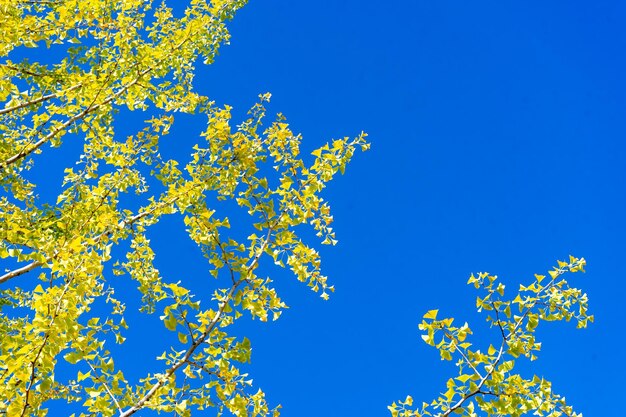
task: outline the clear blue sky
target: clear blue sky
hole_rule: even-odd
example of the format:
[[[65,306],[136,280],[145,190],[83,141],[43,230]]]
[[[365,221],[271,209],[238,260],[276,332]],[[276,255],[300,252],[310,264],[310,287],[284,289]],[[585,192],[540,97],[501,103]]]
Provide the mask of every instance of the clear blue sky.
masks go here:
[[[452,364],[439,361],[437,351],[421,342],[417,326],[424,311],[435,308],[474,326],[487,345],[499,337],[485,330],[483,317],[474,312],[475,293],[465,283],[470,272],[489,271],[511,284],[510,289],[571,254],[588,258],[588,273],[572,275],[572,283],[588,292],[596,323],[582,332],[570,324],[548,324],[538,332],[544,347],[537,362],[522,369],[543,375],[586,416],[622,416],[624,394],[620,381],[626,369],[623,330],[626,318],[622,301],[625,292],[626,180],[626,59],[626,3],[617,1],[536,2],[401,0],[385,2],[365,0],[322,0],[318,1],[252,0],[230,25],[232,40],[211,67],[200,67],[196,86],[221,104],[231,104],[239,116],[266,90],[274,94],[270,111],[285,113],[292,128],[304,136],[304,149],[313,149],[329,139],[369,132],[373,150],[357,156],[344,176],[333,181],[325,194],[334,209],[339,246],[323,249],[324,270],[336,286],[336,293],[325,303],[286,272],[274,278],[290,308],[277,323],[249,323],[238,329],[252,339],[253,355],[248,371],[273,405],[282,403],[284,416],[311,417],[387,416],[386,405],[409,394],[419,401],[429,401],[445,388],[445,380],[457,371]],[[204,261],[192,243],[185,240],[180,222],[164,221],[152,233],[161,271],[178,279],[181,267],[192,280],[206,280]],[[140,340],[130,334],[120,365],[142,367],[147,355],[131,348],[157,344],[152,333],[163,326],[157,320],[153,327],[143,327]],[[188,141],[189,126],[179,124],[169,142]]]
[[[286,276],[277,280],[291,309],[277,323],[255,327],[251,372],[273,401],[282,403],[285,416],[311,417],[382,416],[388,403],[411,393],[416,400],[428,401],[445,388],[445,380],[456,370],[420,340],[417,325],[424,311],[434,308],[481,328],[483,318],[473,311],[475,293],[465,283],[469,272],[488,270],[513,285],[549,268],[555,260],[571,254],[588,258],[587,274],[572,276],[573,283],[587,291],[597,322],[582,332],[570,324],[548,324],[539,332],[544,348],[538,361],[526,372],[542,374],[586,416],[622,415],[624,338],[620,336],[626,321],[624,309],[626,230],[626,59],[626,3],[615,1],[528,2],[396,1],[342,0],[310,2],[268,0],[251,2],[231,24],[232,41],[213,66],[203,71],[197,83],[218,101],[246,109],[259,92],[272,91],[274,111],[282,111],[311,148],[330,138],[369,132],[373,150],[357,156],[344,177],[336,179],[325,195],[333,205],[340,245],[324,252],[324,267],[338,289],[329,302],[323,302]]]

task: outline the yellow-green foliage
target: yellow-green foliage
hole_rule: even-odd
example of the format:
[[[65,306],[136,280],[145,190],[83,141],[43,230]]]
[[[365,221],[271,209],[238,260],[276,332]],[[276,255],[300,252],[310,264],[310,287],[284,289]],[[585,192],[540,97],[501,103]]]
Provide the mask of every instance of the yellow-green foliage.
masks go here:
[[[479,415],[516,417],[525,415],[577,417],[581,415],[574,412],[572,407],[566,404],[565,399],[552,391],[551,382],[537,376],[526,378],[514,372],[517,357],[524,356],[533,361],[542,344],[535,339],[535,331],[540,321],[575,320],[578,328],[586,327],[594,318],[587,313],[587,295],[578,289],[570,287],[562,275],[566,273],[583,271],[585,260],[571,257],[568,262],[558,261],[558,266],[549,272],[548,278],[544,275],[535,275],[534,281],[528,286],[521,285],[518,292],[513,299],[504,298],[505,287],[495,276],[485,273],[470,276],[468,283],[485,293],[477,298],[476,305],[479,312],[484,310],[489,313],[487,320],[496,330],[500,342],[496,346],[490,345],[483,351],[474,348],[467,338],[472,333],[467,323],[454,327],[452,318],[437,319],[438,311],[433,309],[425,314],[419,329],[425,332],[421,337],[426,343],[438,349],[442,360],[455,360],[459,375],[448,380],[445,392],[429,403],[423,402],[419,408],[413,408],[413,398],[409,395],[404,401],[394,402],[389,408],[393,417],[447,416],[453,413],[461,416],[474,417]]]
[[[190,416],[192,410],[211,408],[243,417],[277,413],[238,365],[250,361],[250,340],[229,335],[229,326],[245,314],[263,321],[277,319],[285,307],[268,276],[256,272],[264,261],[287,269],[326,299],[332,288],[320,271],[320,255],[298,237],[299,225],[309,224],[325,244],[335,244],[329,205],[319,196],[326,183],[344,169],[356,150],[369,148],[364,136],[336,140],[314,151],[309,165],[299,155],[300,136],[293,133],[282,116],[264,125],[266,94],[262,95],[245,120],[233,124],[230,106],[219,107],[192,87],[197,62],[212,63],[220,46],[230,40],[225,24],[246,1],[242,0],[191,0],[179,18],[164,3],[139,0],[0,0],[0,251],[4,271],[0,278],[0,412],[9,417],[47,415],[47,402],[60,399],[69,403],[77,415],[128,416],[145,409]],[[531,411],[543,416],[576,415],[545,379],[514,374],[515,358],[525,356],[532,360],[540,347],[533,334],[540,320],[576,320],[582,328],[593,318],[587,315],[587,298],[581,291],[569,287],[561,274],[583,270],[584,259],[571,258],[550,272],[549,278],[538,275],[512,299],[504,299],[504,286],[488,273],[470,277],[470,283],[486,293],[476,301],[502,340],[482,353],[467,340],[469,325],[453,326],[453,319],[437,319],[437,310],[428,312],[420,326],[425,342],[437,348],[443,360],[456,359],[459,372],[441,396],[415,410],[411,396],[389,407],[393,416],[461,415],[520,416]],[[104,343],[123,343],[128,334],[124,304],[114,295],[117,275],[132,278],[141,293],[141,311],[160,319],[171,334],[159,367],[136,383],[128,382]],[[210,265],[215,289],[209,297],[197,298],[182,279],[162,276],[154,265],[155,254],[146,233],[167,214],[182,217],[190,238],[198,245]],[[48,151],[70,141],[84,144],[80,160],[65,169],[62,187],[54,205],[41,202],[27,172],[36,164],[45,164]],[[187,162],[167,159],[160,154],[161,141],[174,123],[176,113],[192,114],[208,121]],[[246,239],[234,240],[227,214],[217,210],[219,200],[231,200],[249,214],[252,232]],[[13,62],[11,53],[17,48],[35,48],[41,57],[51,46],[65,52],[57,63],[41,63],[34,59]],[[145,127],[124,139],[115,133],[115,116],[123,110],[145,119]],[[130,192],[141,208],[130,211],[122,202]],[[59,366],[70,370],[70,379],[55,378]],[[108,312],[93,306],[99,299],[107,304]]]
[[[336,140],[314,152],[308,165],[299,156],[300,136],[293,133],[281,115],[274,123],[263,124],[268,93],[250,110],[248,119],[234,125],[229,106],[219,107],[193,89],[194,65],[200,60],[211,64],[220,45],[229,41],[225,23],[246,2],[241,0],[191,0],[180,18],[162,3],[139,0],[69,0],[35,1],[0,0],[0,185],[0,256],[7,265],[18,265],[0,276],[2,311],[0,318],[0,410],[7,416],[46,415],[46,403],[57,398],[70,402],[77,415],[129,416],[144,408],[190,416],[190,410],[212,407],[240,416],[272,414],[261,390],[251,388],[251,380],[237,366],[250,358],[250,341],[229,336],[227,327],[247,312],[260,320],[277,319],[285,307],[267,277],[256,275],[260,264],[267,261],[292,270],[297,278],[325,297],[332,288],[320,271],[319,254],[298,237],[297,225],[310,224],[325,244],[335,244],[330,210],[319,194],[336,172],[343,171],[356,149],[368,147],[364,136]],[[172,334],[160,366],[136,384],[128,382],[105,346],[105,339],[123,343],[126,335],[125,305],[114,296],[115,276],[131,276],[142,294],[141,311],[155,315]],[[146,232],[164,216],[174,214],[183,217],[190,238],[199,246],[213,268],[216,289],[211,296],[197,299],[180,280],[161,276],[153,263],[155,256]],[[72,141],[84,143],[79,163],[66,168],[63,186],[54,205],[40,203],[37,185],[28,180],[29,168],[46,162],[46,151]],[[165,160],[158,147],[174,122],[176,113],[188,113],[207,120],[206,128],[193,147],[189,161]],[[217,200],[232,200],[248,212],[255,232],[239,242],[229,236],[229,218],[215,209]],[[66,54],[53,65],[30,61],[12,62],[10,52],[19,47],[35,48],[42,55],[50,47],[65,48]],[[145,119],[145,128],[128,137],[120,138],[112,123],[120,110]],[[133,192],[142,207],[132,212],[121,204],[123,195]],[[68,380],[55,379],[55,371],[62,363],[76,375]],[[110,311],[98,315],[91,309],[98,299],[106,301]],[[121,259],[112,258],[112,247],[129,248]]]

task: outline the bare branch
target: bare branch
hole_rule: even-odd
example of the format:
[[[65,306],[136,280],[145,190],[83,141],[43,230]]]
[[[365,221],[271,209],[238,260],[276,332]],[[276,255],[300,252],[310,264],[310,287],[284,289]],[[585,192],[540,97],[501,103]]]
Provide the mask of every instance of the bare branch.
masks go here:
[[[16,269],[5,274],[0,277],[0,285],[7,281],[11,279],[24,274],[42,265],[42,263],[38,261],[34,261],[29,264],[23,267]]]

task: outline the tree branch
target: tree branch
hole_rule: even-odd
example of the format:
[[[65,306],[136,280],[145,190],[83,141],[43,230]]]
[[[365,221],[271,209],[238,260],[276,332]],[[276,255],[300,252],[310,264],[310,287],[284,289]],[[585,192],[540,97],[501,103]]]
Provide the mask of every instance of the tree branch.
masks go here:
[[[221,303],[217,313],[206,329],[199,338],[195,340],[187,350],[184,356],[173,365],[165,371],[165,375],[161,377],[137,403],[127,410],[119,415],[121,417],[128,417],[134,414],[138,411],[142,409],[145,404],[149,401],[174,373],[189,361],[193,354],[197,349],[206,339],[221,319],[224,312],[228,304],[232,299],[238,286],[247,280],[247,277],[242,277],[232,285],[228,293]],[[273,229],[270,226],[264,242],[248,267],[246,275],[249,275],[256,267],[260,258],[269,244],[270,237]]]
[[[110,96],[100,103],[96,104],[91,104],[86,108],[84,110],[73,116],[59,126],[54,129],[31,146],[19,152],[0,164],[0,169],[3,169],[16,162],[33,153],[33,152],[65,130],[74,123],[82,119],[89,114],[110,103],[120,96],[139,81],[141,77],[148,73],[153,69],[150,67],[145,70],[140,72],[137,78],[121,88],[117,92]]]
[[[106,379],[102,379],[97,375],[96,374],[96,370],[88,360],[87,363],[90,368],[94,373],[96,380],[100,381],[105,389],[108,395],[110,396],[117,408],[121,415],[123,411],[119,403],[108,386],[107,382],[106,384]]]
[[[484,384],[487,380],[492,375],[501,359],[503,354],[506,342],[507,341],[503,340],[498,355],[492,364],[491,368],[485,376],[481,379],[476,388],[476,389],[469,393],[468,393],[458,400],[457,403],[443,413],[442,417],[446,417],[459,408],[470,398],[476,395],[481,393],[481,389]]]

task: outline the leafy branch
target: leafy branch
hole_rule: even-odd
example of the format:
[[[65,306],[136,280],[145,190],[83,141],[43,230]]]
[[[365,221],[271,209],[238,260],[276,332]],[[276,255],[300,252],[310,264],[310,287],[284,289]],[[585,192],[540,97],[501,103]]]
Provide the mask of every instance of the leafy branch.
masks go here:
[[[466,336],[472,333],[467,323],[459,327],[453,326],[453,318],[437,319],[438,310],[432,310],[426,313],[419,328],[426,333],[421,336],[426,343],[437,348],[443,360],[452,360],[455,355],[460,356],[456,364],[460,375],[447,381],[447,391],[430,403],[424,403],[420,410],[412,408],[413,400],[411,396],[388,407],[393,417],[449,416],[453,413],[475,417],[478,409],[490,416],[520,416],[530,412],[540,415],[556,411],[571,417],[578,416],[562,397],[554,393],[549,382],[537,377],[526,379],[513,372],[516,357],[524,356],[532,361],[542,346],[533,337],[539,321],[576,320],[579,329],[593,321],[593,316],[587,314],[587,295],[575,288],[571,288],[562,275],[582,271],[586,263],[584,258],[570,257],[568,262],[558,261],[558,265],[549,272],[550,280],[543,275],[537,275],[529,286],[520,285],[518,294],[511,300],[503,298],[505,285],[497,281],[497,277],[486,273],[472,274],[467,282],[487,294],[477,298],[478,311],[489,311],[487,321],[497,328],[501,339],[499,349],[490,344],[486,352],[471,349],[472,344],[466,341]],[[464,373],[465,366],[473,369],[471,374]],[[517,306],[518,314],[511,312]],[[486,373],[481,377],[481,367]]]

